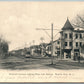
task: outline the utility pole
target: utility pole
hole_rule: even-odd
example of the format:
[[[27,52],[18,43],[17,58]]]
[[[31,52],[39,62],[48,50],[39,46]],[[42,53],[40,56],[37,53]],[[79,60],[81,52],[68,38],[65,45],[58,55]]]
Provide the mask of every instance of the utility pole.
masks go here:
[[[43,42],[44,38],[42,37],[40,38],[42,42],[41,43],[41,50],[42,48],[41,53],[42,57],[44,53],[43,48]]]
[[[51,64],[53,64],[53,59],[54,61],[53,56],[53,30],[57,30],[58,29],[53,29],[53,24],[51,24],[51,29],[38,28],[37,29],[37,30],[41,30],[45,31],[45,32],[51,39]],[[48,34],[49,33],[44,30],[51,30],[51,36]]]
[[[53,24],[51,24],[51,64],[53,64]]]

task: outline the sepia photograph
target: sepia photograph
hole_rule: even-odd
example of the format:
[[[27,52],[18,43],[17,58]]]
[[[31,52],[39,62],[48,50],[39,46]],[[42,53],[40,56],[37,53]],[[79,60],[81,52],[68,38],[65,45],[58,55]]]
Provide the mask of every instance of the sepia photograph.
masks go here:
[[[1,1],[0,4],[0,82],[84,82],[84,32],[84,2],[76,1],[78,2],[66,1],[65,2],[59,1],[41,1],[14,1]]]

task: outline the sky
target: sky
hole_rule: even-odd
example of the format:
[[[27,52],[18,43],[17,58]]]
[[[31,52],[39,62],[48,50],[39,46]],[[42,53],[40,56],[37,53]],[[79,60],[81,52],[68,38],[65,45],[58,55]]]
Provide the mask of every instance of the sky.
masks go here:
[[[84,2],[45,2],[47,1],[43,2],[37,2],[39,1],[35,2],[31,1],[31,2],[26,1],[20,2],[21,1],[15,2],[11,1],[13,2],[0,2],[0,35],[3,35],[4,39],[6,39],[9,43],[9,50],[13,50],[22,48],[26,46],[26,47],[30,47],[29,46],[34,44],[36,45],[40,43],[41,43],[41,42],[40,38],[42,37],[44,38],[44,42],[48,43],[48,41],[49,43],[51,38],[45,33],[45,31],[41,30],[36,30],[36,28],[40,28],[51,29],[51,25],[53,22],[54,28],[54,29],[58,29],[59,30],[54,30],[54,40],[58,39],[59,37],[59,33],[58,33],[64,25],[65,21],[66,23],[67,17],[68,17],[71,22],[72,22],[72,21],[75,17],[78,13],[79,14],[84,11]],[[49,35],[51,35],[51,31],[49,30],[47,30],[47,33],[48,31]],[[56,35],[57,33],[57,36],[55,36]]]

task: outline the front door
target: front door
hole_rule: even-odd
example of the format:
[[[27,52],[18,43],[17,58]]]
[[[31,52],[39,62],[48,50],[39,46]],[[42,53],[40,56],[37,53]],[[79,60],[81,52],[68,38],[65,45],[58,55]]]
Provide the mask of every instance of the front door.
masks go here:
[[[71,59],[71,49],[65,49],[64,52],[64,59]]]
[[[68,53],[64,52],[64,59],[68,59],[71,58],[71,53]]]
[[[74,55],[74,60],[78,60],[78,58],[79,52],[75,52]]]

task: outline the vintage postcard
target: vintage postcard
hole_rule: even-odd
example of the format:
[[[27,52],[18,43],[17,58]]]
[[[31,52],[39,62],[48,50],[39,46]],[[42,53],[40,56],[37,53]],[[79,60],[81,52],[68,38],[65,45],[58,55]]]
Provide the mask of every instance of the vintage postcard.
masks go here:
[[[71,1],[66,2],[59,1],[35,1],[37,2],[31,1],[5,1],[1,1],[0,4],[0,82],[84,82],[84,2],[77,1],[73,2]]]

